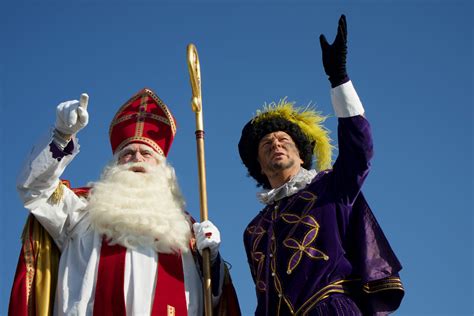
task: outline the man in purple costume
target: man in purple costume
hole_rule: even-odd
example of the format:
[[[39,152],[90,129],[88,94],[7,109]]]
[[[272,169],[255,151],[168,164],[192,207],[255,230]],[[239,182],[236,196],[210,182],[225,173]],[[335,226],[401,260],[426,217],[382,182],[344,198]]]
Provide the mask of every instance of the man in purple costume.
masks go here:
[[[331,170],[331,146],[327,130],[320,124],[326,119],[310,108],[298,109],[285,99],[267,106],[244,126],[239,144],[239,153],[250,174],[264,190],[258,197],[266,206],[249,224],[243,234],[249,265],[255,284],[258,304],[254,315],[385,315],[397,309],[404,295],[404,290],[398,274],[401,266],[365,200],[360,190],[369,170],[373,147],[370,126],[364,115],[364,109],[346,71],[347,39],[346,18],[342,15],[339,22],[337,35],[332,45],[328,43],[324,35],[320,36],[324,68],[331,84],[331,98],[338,120],[338,136],[339,154]],[[314,156],[317,162],[317,171],[311,168]]]

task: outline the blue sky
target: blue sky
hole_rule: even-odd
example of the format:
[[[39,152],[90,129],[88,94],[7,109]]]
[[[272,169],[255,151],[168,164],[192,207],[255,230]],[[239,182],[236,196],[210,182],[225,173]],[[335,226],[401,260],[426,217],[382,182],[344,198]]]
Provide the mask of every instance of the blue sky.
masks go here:
[[[208,193],[210,219],[220,228],[222,236],[222,254],[232,265],[231,271],[244,315],[252,315],[256,304],[253,284],[246,261],[242,240],[243,229],[262,207],[255,199],[256,188],[239,159],[237,145],[243,125],[263,104],[286,96],[301,105],[313,102],[322,113],[331,114],[326,126],[335,132],[336,124],[329,98],[329,85],[322,66],[318,37],[321,32],[334,39],[339,15],[345,12],[348,22],[349,42],[348,71],[366,109],[366,114],[372,125],[376,152],[372,170],[363,188],[366,197],[404,267],[401,274],[407,294],[396,315],[473,315],[473,128],[473,44],[472,1],[236,1],[164,1],[158,0],[120,1],[2,1],[0,12],[2,46],[0,52],[0,107],[4,118],[2,122],[0,256],[0,315],[6,315],[9,295],[20,248],[19,238],[27,215],[15,190],[15,182],[24,158],[34,143],[54,122],[56,105],[64,100],[77,99],[83,91],[89,94],[90,123],[80,134],[81,152],[63,175],[75,186],[82,186],[98,177],[111,156],[108,138],[108,126],[118,107],[141,88],[150,87],[166,102],[178,121],[178,132],[168,158],[175,168],[190,212],[199,218],[198,186],[194,131],[194,116],[190,106],[191,91],[186,62],[186,45],[191,42],[196,45],[200,56],[202,77]]]

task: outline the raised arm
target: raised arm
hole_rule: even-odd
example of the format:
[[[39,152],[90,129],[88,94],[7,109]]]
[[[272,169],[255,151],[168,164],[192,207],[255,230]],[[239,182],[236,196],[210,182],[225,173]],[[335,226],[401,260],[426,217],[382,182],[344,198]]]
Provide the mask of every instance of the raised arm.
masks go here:
[[[324,68],[332,87],[331,92],[331,98],[334,109],[338,119],[338,140],[339,154],[333,167],[333,172],[335,179],[335,190],[339,198],[346,204],[352,204],[357,196],[370,168],[370,160],[373,155],[373,145],[370,126],[364,116],[364,109],[360,100],[348,76],[346,67],[347,49],[347,27],[346,18],[343,14],[339,19],[337,35],[333,43],[329,44],[324,35],[320,35],[320,42],[322,51],[323,63]]]
[[[51,235],[61,248],[67,222],[76,210],[82,209],[85,205],[75,194],[60,183],[60,177],[67,166],[79,151],[79,147],[75,138],[78,131],[88,124],[88,115],[86,107],[77,100],[60,103],[57,107],[55,127],[34,146],[25,162],[17,181],[17,189],[25,207],[32,213]],[[57,200],[52,196],[56,191],[62,198]]]

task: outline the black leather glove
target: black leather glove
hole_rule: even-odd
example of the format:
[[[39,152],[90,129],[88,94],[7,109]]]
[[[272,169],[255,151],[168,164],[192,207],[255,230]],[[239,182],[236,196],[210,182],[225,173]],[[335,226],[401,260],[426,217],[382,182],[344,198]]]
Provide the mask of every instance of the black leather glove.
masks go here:
[[[322,33],[320,36],[320,43],[322,51],[322,59],[324,68],[332,87],[333,88],[350,80],[349,79],[346,69],[347,43],[347,28],[345,15],[341,15],[338,25],[338,29],[336,37],[334,41],[331,45],[327,42],[326,38]]]

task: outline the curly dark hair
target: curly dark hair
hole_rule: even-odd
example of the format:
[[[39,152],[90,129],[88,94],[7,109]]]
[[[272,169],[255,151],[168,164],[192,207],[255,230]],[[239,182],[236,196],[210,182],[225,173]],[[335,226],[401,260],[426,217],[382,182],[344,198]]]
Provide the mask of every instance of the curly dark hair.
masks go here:
[[[266,176],[261,171],[261,166],[257,159],[258,155],[258,146],[262,138],[266,135],[273,132],[280,131],[286,132],[292,139],[295,143],[298,149],[300,157],[304,162],[302,166],[306,169],[310,169],[312,165],[313,149],[314,145],[302,131],[299,126],[281,117],[276,117],[256,122],[250,121],[244,126],[238,146],[240,156],[244,164],[248,170],[248,175],[254,178],[257,182],[257,186],[261,186],[265,189],[271,189],[271,186]]]

